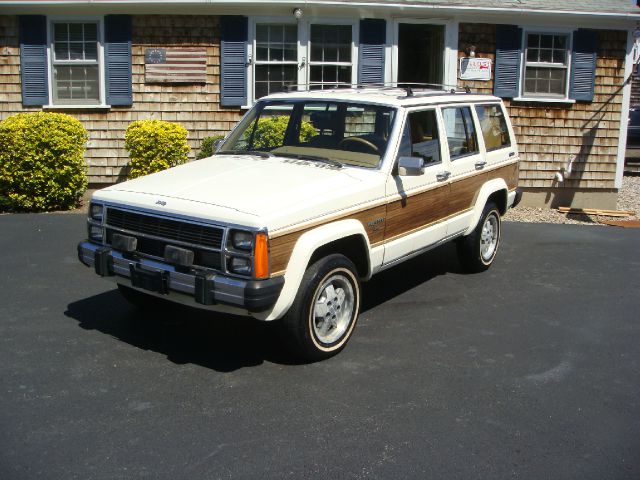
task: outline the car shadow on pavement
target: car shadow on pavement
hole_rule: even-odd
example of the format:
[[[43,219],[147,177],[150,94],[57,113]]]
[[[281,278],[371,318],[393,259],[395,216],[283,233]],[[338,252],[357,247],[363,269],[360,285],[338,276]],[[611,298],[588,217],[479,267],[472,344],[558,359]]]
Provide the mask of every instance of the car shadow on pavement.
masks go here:
[[[65,315],[77,321],[80,327],[87,330],[96,330],[140,349],[159,353],[175,364],[195,364],[221,372],[230,372],[243,368],[261,365],[266,361],[278,364],[297,365],[282,346],[276,322],[262,322],[251,318],[206,311],[167,303],[155,311],[143,311],[129,304],[116,288],[69,304]],[[381,273],[363,285],[363,296],[362,311],[367,311],[437,276],[457,271],[459,265],[455,257],[455,246],[445,245]]]
[[[463,273],[457,257],[455,245],[452,241],[413,258],[376,275],[369,281],[363,284],[363,299],[361,312],[365,312],[378,306],[438,276],[450,273]]]
[[[170,304],[156,311],[144,311],[129,304],[115,288],[110,291],[77,301],[68,305],[65,315],[79,322],[80,327],[87,330],[96,330],[140,349],[152,351],[165,355],[167,359],[176,364],[195,364],[221,372],[231,372],[242,368],[260,365],[265,361],[282,364],[293,364],[279,346],[279,334],[272,324],[245,317],[221,314]]]

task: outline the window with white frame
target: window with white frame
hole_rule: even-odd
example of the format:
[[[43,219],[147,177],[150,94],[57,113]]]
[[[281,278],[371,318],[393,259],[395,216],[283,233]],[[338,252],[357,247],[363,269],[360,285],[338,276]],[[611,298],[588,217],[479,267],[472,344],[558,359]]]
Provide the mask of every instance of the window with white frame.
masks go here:
[[[82,104],[101,104],[100,86],[99,24],[96,20],[89,22],[85,21],[63,22],[55,21],[51,23],[52,31],[51,40],[52,94],[53,104],[69,105]]]
[[[309,81],[311,88],[320,89],[350,85],[352,80],[352,25],[331,25],[311,24],[310,29]]]
[[[297,84],[298,64],[298,28],[296,24],[256,24],[255,56],[255,71],[254,94],[256,99],[272,93],[283,91],[286,87]]]
[[[569,63],[570,36],[566,34],[526,32],[525,35],[524,78],[522,92],[523,97],[550,97],[565,98],[567,94]]]
[[[351,85],[353,80],[354,61],[353,44],[354,26],[351,24],[291,23],[266,20],[255,22],[253,50],[253,84],[250,89],[255,100],[267,95],[285,90],[289,87],[309,85],[310,89],[320,89]]]

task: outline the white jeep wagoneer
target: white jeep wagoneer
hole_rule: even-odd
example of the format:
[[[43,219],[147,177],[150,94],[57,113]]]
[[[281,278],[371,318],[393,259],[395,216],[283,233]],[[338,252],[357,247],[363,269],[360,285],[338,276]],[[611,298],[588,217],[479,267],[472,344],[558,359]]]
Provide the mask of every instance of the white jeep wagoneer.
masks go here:
[[[88,239],[78,245],[79,260],[115,283],[126,298],[142,306],[157,297],[223,312],[249,315],[264,321],[279,320],[288,345],[298,356],[311,361],[332,356],[344,347],[356,326],[361,299],[361,283],[378,272],[455,238],[461,264],[469,271],[482,271],[493,263],[500,242],[501,216],[518,201],[518,152],[511,124],[500,98],[463,92],[393,88],[358,88],[276,94],[261,99],[221,143],[214,156],[100,190],[93,195],[88,217]]]

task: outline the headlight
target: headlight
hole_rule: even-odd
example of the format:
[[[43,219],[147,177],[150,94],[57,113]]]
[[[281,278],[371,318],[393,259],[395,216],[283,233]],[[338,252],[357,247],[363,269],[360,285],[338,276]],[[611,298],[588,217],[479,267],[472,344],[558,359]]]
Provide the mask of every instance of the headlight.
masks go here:
[[[103,239],[104,237],[103,233],[103,229],[101,226],[89,224],[89,239],[92,241],[99,243],[103,243]]]
[[[254,240],[253,233],[244,231],[232,231],[231,234],[231,244],[234,249],[245,251],[251,251],[253,248],[253,244]]]
[[[228,259],[227,270],[230,272],[241,275],[250,276],[252,271],[252,262],[250,258],[242,257],[231,257]]]
[[[99,222],[103,222],[102,221],[104,217],[104,205],[100,204],[92,203],[91,202],[89,210],[89,214],[90,218]]]

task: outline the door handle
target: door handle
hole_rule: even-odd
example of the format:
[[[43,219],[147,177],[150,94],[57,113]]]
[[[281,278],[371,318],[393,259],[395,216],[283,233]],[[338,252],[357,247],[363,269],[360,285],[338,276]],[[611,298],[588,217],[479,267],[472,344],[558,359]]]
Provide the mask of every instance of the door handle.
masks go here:
[[[487,162],[485,161],[479,161],[475,163],[475,166],[476,170],[480,170],[484,168],[486,166]]]
[[[451,174],[451,172],[447,171],[441,171],[436,174],[436,179],[439,181],[444,181],[448,179]]]

